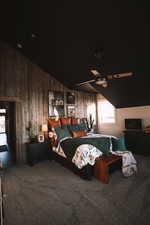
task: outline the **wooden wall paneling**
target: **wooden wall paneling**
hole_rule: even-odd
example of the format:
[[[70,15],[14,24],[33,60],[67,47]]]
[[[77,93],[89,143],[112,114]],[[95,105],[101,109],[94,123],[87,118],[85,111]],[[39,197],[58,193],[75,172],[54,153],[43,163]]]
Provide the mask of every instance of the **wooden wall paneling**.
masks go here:
[[[16,102],[16,141],[17,161],[23,162],[26,158],[26,152],[25,148],[26,144],[29,140],[29,134],[27,130],[29,125],[29,121],[31,121],[35,128],[35,133],[38,134],[40,125],[46,122],[48,117],[48,91],[60,91],[64,92],[71,91],[61,83],[59,82],[49,74],[44,72],[37,66],[30,62],[26,57],[22,55],[19,51],[12,48],[5,43],[0,43],[0,99],[7,101],[12,101]],[[75,92],[76,104],[75,103],[76,111],[76,117],[86,117],[87,113],[87,106],[86,102],[88,101],[88,104],[92,103],[94,98],[91,96],[95,96],[84,92],[73,91]]]
[[[33,115],[34,119],[35,132],[36,136],[39,132],[38,121],[38,114],[40,110],[41,112],[41,108],[42,107],[38,108],[39,107],[38,100],[39,102],[38,95],[40,91],[39,86],[40,84],[41,86],[41,82],[39,78],[39,71],[36,71],[39,69],[33,65],[31,66],[35,67],[33,69],[34,72],[32,74],[32,83],[33,85],[31,86],[35,88],[33,88],[34,92],[33,98],[32,100],[34,101],[32,101],[34,105]]]
[[[37,91],[37,108],[36,112],[37,110],[36,116],[37,114],[37,131],[38,133],[36,134],[39,134],[41,124],[43,123],[43,110],[44,110],[42,106],[43,106],[44,102],[43,101],[43,81],[41,75],[42,74],[38,74],[40,75],[40,81],[39,79],[40,84]]]
[[[47,123],[48,113],[48,96],[49,86],[49,82],[46,81],[49,81],[49,74],[47,74],[44,76],[43,83],[43,118],[42,123]]]
[[[23,126],[22,119],[23,115],[22,108],[22,103],[20,102],[16,102],[16,158],[17,162],[22,163],[20,162],[25,162],[26,158],[25,150],[24,152],[23,149],[24,151],[23,146],[23,144],[22,146],[23,142],[22,137]]]
[[[1,97],[4,93],[4,64],[3,49],[1,43],[0,45],[0,53],[1,51],[0,58],[0,95]]]
[[[30,124],[33,128],[34,122],[34,106],[33,102],[34,90],[33,85],[34,85],[32,77],[32,72],[35,72],[33,71],[32,70],[32,65],[30,62],[28,65],[28,111],[29,117],[28,126],[27,124],[28,128]]]
[[[24,143],[25,143],[29,141],[29,132],[28,127],[29,129],[30,114],[29,109],[30,111],[29,107],[30,103],[29,85],[30,85],[29,76],[30,76],[28,63],[26,61],[24,74],[21,74],[24,76],[24,80],[23,93],[25,93],[22,98],[23,98],[24,108],[24,112],[23,110],[24,116],[24,123],[25,135],[23,141],[24,139]]]
[[[16,86],[17,73],[16,75],[17,66],[15,54],[15,52],[10,49],[7,53],[9,55],[5,55],[5,61],[6,59],[5,68],[6,66],[5,71],[6,87],[9,87],[10,86],[9,84],[11,83],[11,88],[7,88],[6,91],[6,96],[14,96],[12,97],[16,96],[16,92],[17,84]]]
[[[6,78],[5,74],[6,68],[5,64],[6,64],[5,56],[4,53],[5,55],[5,50],[3,45],[1,43],[0,45],[0,54],[1,52],[0,57],[0,90],[1,96],[6,96]]]
[[[87,111],[86,102],[84,100],[86,93],[78,92],[77,91],[75,98],[76,96],[76,116],[80,118],[85,117],[86,117],[86,109]]]
[[[22,89],[22,93],[20,93],[22,97],[22,100],[24,104],[23,105],[23,128],[24,126],[23,141],[24,143],[28,142],[28,135],[29,133],[27,127],[28,129],[29,119],[29,113],[28,102],[29,98],[28,85],[28,67],[26,62],[24,65],[24,73],[22,75],[23,80],[22,81],[23,84]]]
[[[43,102],[43,77],[41,75],[40,71],[41,70],[37,71],[37,79],[38,77],[37,81],[35,89],[36,87],[36,106],[37,104],[35,115],[36,113],[36,120],[37,132],[37,136],[39,133],[41,124],[43,123],[43,107],[42,107],[44,103]]]
[[[25,83],[24,77],[26,77],[26,72],[27,74],[26,67],[27,64],[25,58],[21,55],[19,55],[15,50],[15,56],[14,60],[16,57],[16,63],[15,60],[13,66],[17,68],[16,69],[14,68],[15,73],[16,71],[16,77],[15,81],[16,91],[15,95],[17,96],[21,96],[19,97],[24,98],[24,95],[26,95],[27,89],[24,89],[25,84],[24,81]],[[24,93],[23,97],[22,94],[22,93]],[[13,73],[12,76],[13,77],[14,77]]]

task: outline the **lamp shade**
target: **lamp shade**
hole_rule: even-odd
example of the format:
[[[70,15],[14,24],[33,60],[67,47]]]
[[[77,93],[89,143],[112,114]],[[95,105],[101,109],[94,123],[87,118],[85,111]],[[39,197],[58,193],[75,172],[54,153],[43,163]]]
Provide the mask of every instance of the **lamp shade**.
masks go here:
[[[48,127],[47,124],[42,124],[42,132],[47,132],[48,131]]]

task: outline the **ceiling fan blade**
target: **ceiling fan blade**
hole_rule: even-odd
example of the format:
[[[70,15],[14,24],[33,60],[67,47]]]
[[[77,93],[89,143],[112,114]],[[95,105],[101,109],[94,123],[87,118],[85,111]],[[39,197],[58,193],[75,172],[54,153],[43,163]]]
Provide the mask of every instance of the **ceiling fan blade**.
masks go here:
[[[101,75],[102,74],[95,69],[91,69],[90,72],[95,76]]]
[[[94,79],[92,80],[91,80],[83,82],[76,84],[76,86],[81,86],[85,84],[95,82],[95,79]]]
[[[91,84],[92,83],[87,83],[83,85],[81,85],[76,87],[77,90],[81,91],[85,91],[92,92],[93,94],[93,92],[97,93],[98,91],[98,90],[94,88]]]
[[[107,79],[119,78],[132,76],[133,74],[133,72],[125,72],[127,73],[123,73],[113,74],[107,75]]]

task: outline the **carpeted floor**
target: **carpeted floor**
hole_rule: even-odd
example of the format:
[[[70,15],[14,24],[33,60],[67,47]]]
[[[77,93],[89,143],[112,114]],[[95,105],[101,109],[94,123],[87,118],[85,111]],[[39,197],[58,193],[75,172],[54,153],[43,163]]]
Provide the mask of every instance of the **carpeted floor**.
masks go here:
[[[150,220],[150,159],[143,156],[136,156],[139,168],[138,174],[129,178],[123,178],[121,171],[115,171],[111,176],[109,184],[103,184],[95,178],[91,181],[85,181],[70,171],[54,161],[44,161],[32,167],[27,165],[21,166],[17,166],[5,171],[2,178],[3,182],[4,210],[4,224],[7,225],[148,225]]]

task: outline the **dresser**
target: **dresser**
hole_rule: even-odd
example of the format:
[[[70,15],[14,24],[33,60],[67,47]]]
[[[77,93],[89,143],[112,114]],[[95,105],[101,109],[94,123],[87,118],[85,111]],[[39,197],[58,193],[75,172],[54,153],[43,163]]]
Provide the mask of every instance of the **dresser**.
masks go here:
[[[140,130],[125,130],[124,133],[125,138],[125,142],[127,149],[133,153],[141,155],[150,156],[150,133],[145,133],[144,131]]]

